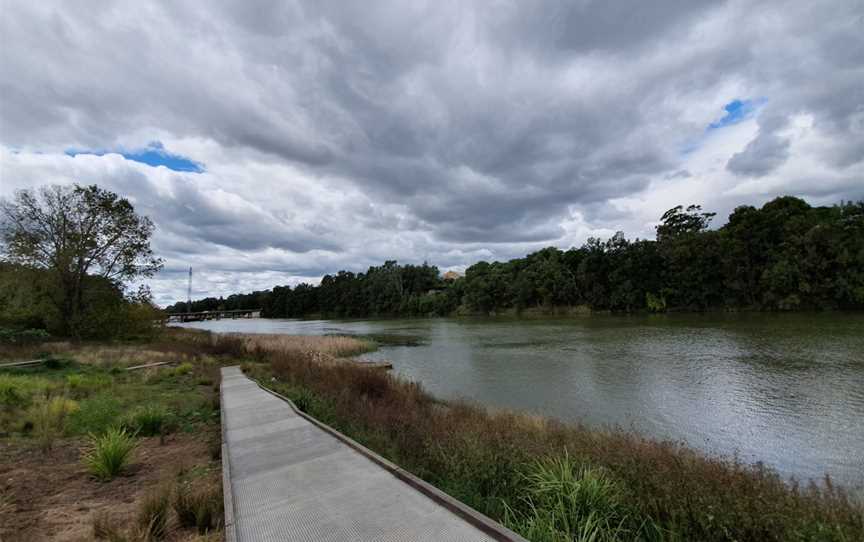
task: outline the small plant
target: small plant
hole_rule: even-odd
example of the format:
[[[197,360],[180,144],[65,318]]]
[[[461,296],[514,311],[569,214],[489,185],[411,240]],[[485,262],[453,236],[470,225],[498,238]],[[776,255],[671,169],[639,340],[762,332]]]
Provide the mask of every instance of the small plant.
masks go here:
[[[223,515],[223,496],[221,484],[216,482],[196,485],[187,482],[178,484],[173,497],[172,505],[181,525],[185,527],[195,527],[199,534],[204,534],[220,528]]]
[[[162,435],[168,432],[170,428],[171,416],[169,412],[160,406],[152,406],[140,407],[135,410],[128,416],[124,420],[121,425],[132,433],[142,436],[155,436]]]
[[[141,503],[138,513],[137,520],[139,530],[144,533],[147,540],[158,540],[163,539],[167,531],[167,525],[171,507],[171,492],[169,486],[161,485],[147,494]]]
[[[67,417],[79,409],[78,403],[64,397],[56,397],[52,399],[43,399],[31,408],[29,418],[33,427],[33,434],[38,441],[41,449],[46,452],[52,448],[54,440],[63,433]]]
[[[90,435],[91,449],[84,455],[84,461],[91,473],[97,478],[104,481],[109,480],[120,473],[127,463],[136,445],[134,437],[127,433],[125,429],[113,428],[106,431],[102,436]]]

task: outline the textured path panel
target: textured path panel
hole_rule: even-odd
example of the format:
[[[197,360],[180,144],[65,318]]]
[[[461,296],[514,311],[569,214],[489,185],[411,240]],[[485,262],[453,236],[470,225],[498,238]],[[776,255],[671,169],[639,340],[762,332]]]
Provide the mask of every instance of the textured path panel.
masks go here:
[[[344,437],[338,437],[300,415],[286,402],[259,387],[236,367],[222,368],[222,408],[226,504],[226,538],[240,542],[265,541],[307,541],[311,542],[344,541],[427,541],[431,542],[460,541],[525,540],[497,524],[430,487],[431,495],[417,489],[428,485],[409,476],[408,483],[388,470],[388,463]]]

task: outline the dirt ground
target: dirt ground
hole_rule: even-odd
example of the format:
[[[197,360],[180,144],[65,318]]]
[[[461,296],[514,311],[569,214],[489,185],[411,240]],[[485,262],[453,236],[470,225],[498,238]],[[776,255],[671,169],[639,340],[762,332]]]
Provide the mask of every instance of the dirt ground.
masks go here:
[[[84,441],[80,439],[64,439],[56,443],[52,451],[45,454],[26,441],[12,441],[0,439],[0,542],[34,542],[43,540],[73,542],[93,540],[93,515],[104,511],[121,524],[127,524],[135,519],[137,503],[153,488],[163,482],[173,481],[181,469],[205,469],[212,464],[207,443],[200,435],[179,434],[166,437],[163,445],[157,437],[140,439],[133,460],[122,475],[107,482],[100,482],[90,476],[81,462]],[[174,528],[166,540],[186,540],[195,538],[187,531]]]

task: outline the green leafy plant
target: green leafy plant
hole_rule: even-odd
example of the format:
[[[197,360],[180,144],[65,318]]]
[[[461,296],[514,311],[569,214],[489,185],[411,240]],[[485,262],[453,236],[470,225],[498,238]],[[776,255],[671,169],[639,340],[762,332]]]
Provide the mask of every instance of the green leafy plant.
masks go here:
[[[100,480],[109,480],[120,473],[126,465],[137,444],[134,437],[124,429],[112,428],[99,436],[91,434],[90,439],[91,448],[84,456],[84,461],[91,473]]]

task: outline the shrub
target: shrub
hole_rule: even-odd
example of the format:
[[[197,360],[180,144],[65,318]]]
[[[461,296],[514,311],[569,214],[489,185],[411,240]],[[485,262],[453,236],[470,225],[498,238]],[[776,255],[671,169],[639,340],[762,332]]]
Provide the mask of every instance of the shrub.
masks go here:
[[[195,527],[200,535],[220,528],[223,515],[223,495],[221,483],[211,482],[197,485],[187,482],[178,484],[173,497],[172,506],[177,515],[180,524],[185,527]]]
[[[141,502],[137,517],[137,524],[140,532],[144,533],[146,540],[161,540],[166,534],[171,505],[171,492],[169,486],[161,485],[148,493]]]
[[[78,403],[64,397],[57,397],[50,399],[44,399],[35,404],[31,409],[28,416],[33,426],[33,433],[43,451],[47,451],[52,448],[54,440],[63,433],[67,417],[78,410]]]
[[[172,417],[170,413],[165,409],[160,406],[152,406],[138,407],[121,422],[121,426],[126,429],[131,433],[142,436],[154,436],[166,434],[170,430]]]
[[[91,449],[84,455],[84,461],[91,473],[100,480],[108,480],[119,474],[123,470],[136,446],[135,438],[128,434],[125,429],[111,428],[101,436],[91,435],[90,440]]]

